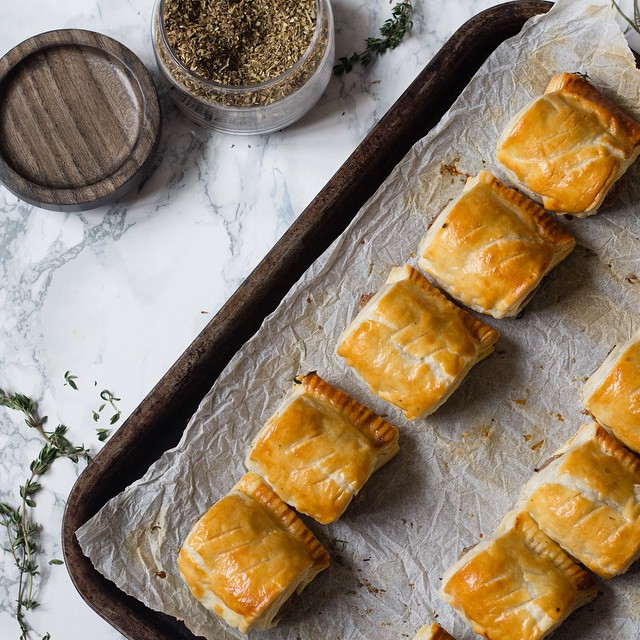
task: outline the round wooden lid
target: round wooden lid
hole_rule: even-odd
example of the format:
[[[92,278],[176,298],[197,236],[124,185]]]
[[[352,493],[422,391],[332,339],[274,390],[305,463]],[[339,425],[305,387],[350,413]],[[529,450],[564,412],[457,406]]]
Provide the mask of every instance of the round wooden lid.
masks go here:
[[[157,93],[149,72],[137,56],[122,44],[104,35],[84,30],[69,29],[42,33],[21,43],[0,59],[0,181],[18,197],[37,206],[58,211],[79,211],[105,204],[116,199],[146,176],[159,142],[161,119]]]

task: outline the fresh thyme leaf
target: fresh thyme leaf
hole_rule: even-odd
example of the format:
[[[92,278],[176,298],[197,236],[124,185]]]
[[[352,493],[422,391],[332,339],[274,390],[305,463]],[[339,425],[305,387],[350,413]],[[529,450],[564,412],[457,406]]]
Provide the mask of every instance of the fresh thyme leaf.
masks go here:
[[[5,406],[12,409],[20,411],[26,414],[30,414],[34,412],[36,407],[34,402],[30,398],[18,393],[8,396],[5,394],[4,390],[0,389],[0,406]]]
[[[110,431],[110,430],[103,428],[99,428],[97,429],[96,430],[97,436],[99,441],[104,441],[108,438]]]
[[[63,561],[55,558],[54,558],[50,560],[49,561],[49,565],[63,565],[64,563]]]
[[[70,371],[66,371],[64,375],[65,383],[65,387],[68,383],[69,386],[75,390],[79,390],[75,381],[77,378],[77,376],[71,374]]]
[[[368,65],[374,57],[384,54],[387,50],[396,48],[400,43],[405,35],[411,31],[413,26],[413,7],[410,0],[405,0],[396,4],[392,9],[392,17],[386,20],[380,30],[380,38],[371,37],[365,38],[366,49],[360,53],[354,53],[347,57],[340,57],[333,69],[334,73],[338,75],[350,72],[355,64]]]

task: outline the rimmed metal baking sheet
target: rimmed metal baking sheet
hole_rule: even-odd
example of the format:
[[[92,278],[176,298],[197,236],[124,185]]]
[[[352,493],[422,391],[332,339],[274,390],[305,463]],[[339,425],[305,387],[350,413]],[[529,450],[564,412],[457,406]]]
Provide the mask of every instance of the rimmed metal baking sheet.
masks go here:
[[[196,640],[181,622],[150,609],[122,592],[94,569],[77,544],[74,532],[92,517],[107,501],[144,474],[163,452],[177,444],[191,415],[233,355],[257,330],[262,322],[307,268],[342,231],[415,142],[426,135],[438,122],[492,51],[504,40],[516,34],[531,16],[547,12],[553,4],[538,0],[525,0],[500,5],[482,12],[467,22],[456,32],[363,141],[281,239],[132,414],[78,480],[69,497],[63,523],[62,539],[67,568],[78,591],[91,607],[130,640]]]

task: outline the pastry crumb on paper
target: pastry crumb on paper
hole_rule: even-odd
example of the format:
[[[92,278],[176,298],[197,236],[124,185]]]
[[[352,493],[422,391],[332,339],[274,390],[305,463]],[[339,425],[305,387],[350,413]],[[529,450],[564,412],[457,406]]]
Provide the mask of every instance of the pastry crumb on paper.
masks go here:
[[[629,282],[629,274],[640,274],[640,162],[629,168],[611,205],[592,219],[558,221],[577,241],[576,250],[547,276],[521,318],[487,321],[501,333],[495,353],[475,366],[455,394],[436,413],[411,425],[397,409],[370,394],[335,354],[339,335],[357,313],[363,297],[378,289],[393,266],[415,262],[418,241],[441,210],[462,191],[465,177],[486,169],[508,183],[495,160],[496,142],[503,127],[521,107],[543,92],[551,76],[566,71],[583,73],[626,113],[640,120],[640,76],[608,1],[559,0],[548,14],[530,19],[519,34],[501,45],[470,82],[439,125],[413,147],[340,238],[308,270],[258,332],[232,360],[193,417],[179,445],[162,456],[142,478],[112,500],[76,533],[80,544],[98,570],[123,590],[152,608],[183,620],[195,634],[213,640],[244,637],[197,604],[182,582],[176,566],[177,551],[195,520],[233,487],[245,472],[243,462],[252,438],[284,399],[294,375],[315,371],[400,428],[400,453],[371,478],[359,498],[338,521],[328,526],[309,525],[331,555],[331,566],[317,577],[286,612],[277,628],[259,633],[264,640],[385,639],[411,635],[432,614],[459,640],[473,639],[472,633],[437,596],[441,575],[463,550],[494,530],[502,515],[514,505],[520,485],[583,421],[580,393],[584,379],[592,374],[616,342],[628,339],[640,326],[640,288]],[[640,568],[606,585],[606,595],[572,616],[556,633],[555,640],[631,640],[640,636]]]

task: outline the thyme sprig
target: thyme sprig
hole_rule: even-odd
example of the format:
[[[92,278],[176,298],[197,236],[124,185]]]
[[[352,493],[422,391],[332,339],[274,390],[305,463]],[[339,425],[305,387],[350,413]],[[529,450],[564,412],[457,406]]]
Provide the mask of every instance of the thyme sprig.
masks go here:
[[[67,428],[60,424],[52,431],[46,431],[47,416],[39,417],[37,403],[30,398],[20,393],[8,394],[0,388],[0,405],[23,413],[27,427],[35,430],[45,443],[35,459],[30,464],[30,473],[25,482],[19,488],[20,501],[18,508],[5,503],[0,503],[0,524],[6,529],[8,545],[7,551],[11,553],[18,571],[18,589],[16,609],[16,617],[21,632],[20,640],[31,640],[32,630],[26,619],[26,612],[39,606],[34,596],[35,586],[35,579],[38,574],[37,556],[39,549],[37,537],[40,527],[33,519],[32,511],[36,506],[35,496],[42,487],[40,480],[57,458],[67,458],[76,463],[81,459],[91,462],[90,451],[83,446],[74,446],[66,436]],[[41,640],[51,640],[48,632]],[[51,560],[52,565],[60,562]]]
[[[615,0],[611,0],[612,6],[616,9],[628,26],[626,30],[631,29],[640,35],[640,0],[633,0],[633,17],[629,17],[622,9],[619,4]]]
[[[413,7],[410,0],[405,0],[396,4],[392,9],[392,17],[386,20],[380,30],[380,38],[370,37],[365,39],[366,48],[362,53],[355,52],[349,56],[338,58],[338,62],[333,69],[334,73],[338,75],[350,72],[355,64],[368,65],[374,57],[383,54],[390,49],[395,49],[400,43],[406,34],[412,30],[413,24]]]

